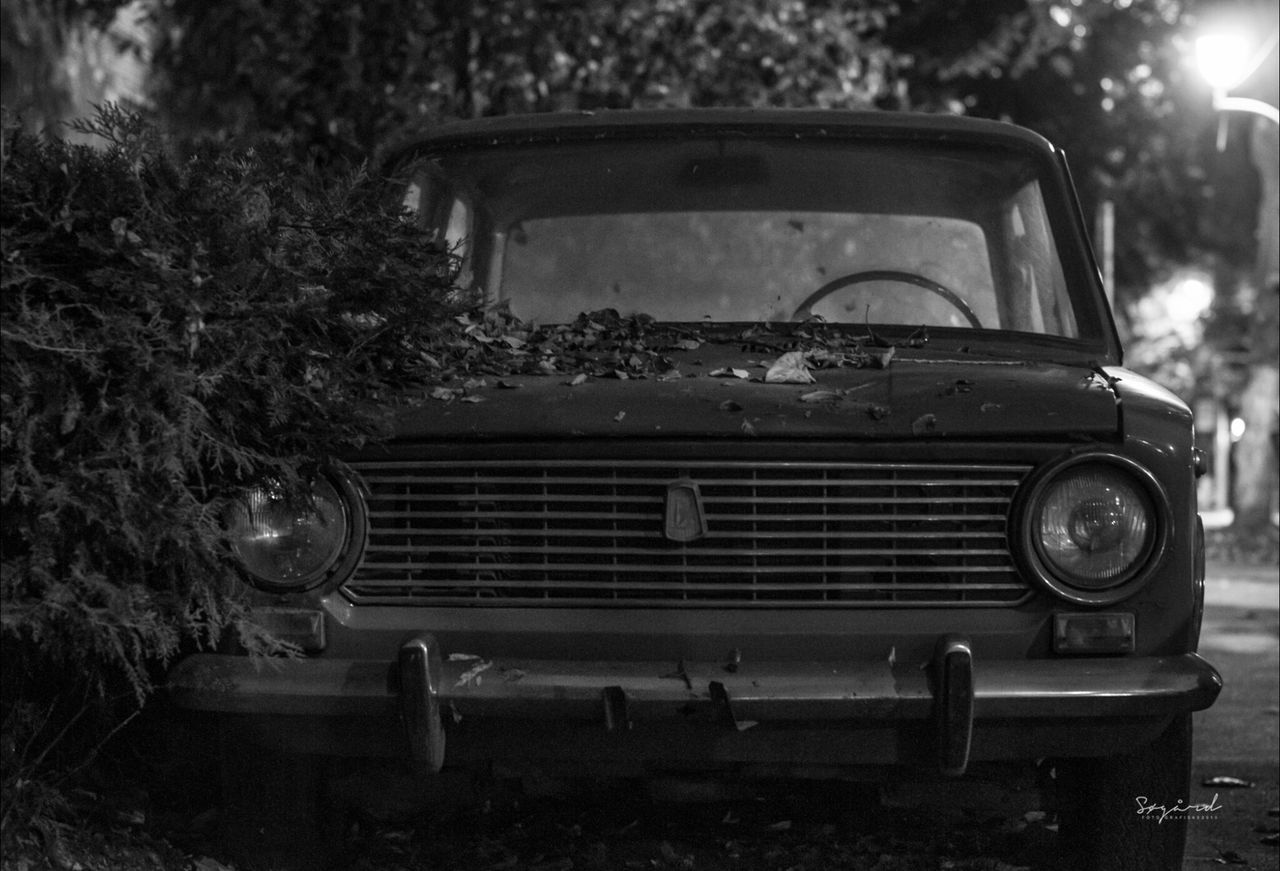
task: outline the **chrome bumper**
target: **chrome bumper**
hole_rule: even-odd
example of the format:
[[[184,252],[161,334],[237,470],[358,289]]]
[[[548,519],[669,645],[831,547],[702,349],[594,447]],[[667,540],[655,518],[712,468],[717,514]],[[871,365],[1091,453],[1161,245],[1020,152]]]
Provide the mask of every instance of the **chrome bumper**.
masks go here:
[[[962,774],[968,763],[973,732],[985,722],[1151,719],[1208,708],[1222,687],[1217,670],[1196,654],[1161,657],[1119,657],[975,662],[968,640],[959,635],[940,638],[930,662],[752,662],[730,671],[723,663],[445,659],[431,635],[420,635],[402,645],[395,661],[313,659],[263,660],[208,654],[191,655],[169,674],[170,696],[179,707],[225,714],[400,718],[413,759],[437,771],[445,761],[446,720],[467,718],[597,722],[601,731],[626,732],[637,724],[698,719],[728,731],[744,731],[758,724],[924,724],[934,733],[936,766],[946,774]]]

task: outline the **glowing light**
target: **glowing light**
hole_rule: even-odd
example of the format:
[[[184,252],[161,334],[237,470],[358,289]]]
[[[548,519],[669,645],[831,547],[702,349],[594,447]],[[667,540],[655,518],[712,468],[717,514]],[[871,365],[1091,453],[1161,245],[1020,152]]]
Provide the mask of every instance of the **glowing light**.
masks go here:
[[[1246,429],[1246,422],[1240,418],[1233,418],[1230,425],[1231,440],[1234,442],[1240,441],[1244,434]]]
[[[1202,75],[1216,91],[1229,91],[1247,78],[1253,67],[1251,47],[1247,39],[1239,34],[1218,33],[1202,36],[1196,40],[1196,58]]]

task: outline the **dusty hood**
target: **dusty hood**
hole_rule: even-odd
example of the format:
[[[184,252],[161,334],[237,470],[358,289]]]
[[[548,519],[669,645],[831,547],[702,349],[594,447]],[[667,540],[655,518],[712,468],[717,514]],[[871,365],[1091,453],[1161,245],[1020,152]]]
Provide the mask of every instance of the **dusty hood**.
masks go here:
[[[708,347],[671,358],[678,368],[664,377],[621,379],[564,375],[492,377],[448,385],[453,391],[426,389],[398,419],[398,438],[535,439],[581,437],[742,438],[838,438],[1035,437],[1110,436],[1119,430],[1115,394],[1087,368],[1044,362],[1010,361],[935,352],[899,350],[886,368],[813,369],[814,384],[763,383],[770,359],[755,359],[737,349]],[[750,378],[712,374],[734,368]]]

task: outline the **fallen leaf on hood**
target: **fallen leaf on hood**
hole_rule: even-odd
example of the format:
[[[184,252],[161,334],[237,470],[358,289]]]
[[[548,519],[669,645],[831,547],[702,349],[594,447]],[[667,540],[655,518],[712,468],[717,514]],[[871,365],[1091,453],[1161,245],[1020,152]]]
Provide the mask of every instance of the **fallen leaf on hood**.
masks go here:
[[[916,419],[912,424],[912,430],[913,434],[919,435],[936,430],[936,416],[932,414],[925,414]]]
[[[588,375],[584,373],[579,373],[569,381],[563,383],[567,386],[574,387],[579,386],[588,380]]]
[[[895,354],[895,347],[890,346],[886,348],[878,348],[868,351],[870,360],[874,368],[884,369],[888,367]]]
[[[522,384],[503,380],[498,380],[495,385],[501,389],[518,389],[522,387]]]
[[[452,389],[442,387],[437,387],[430,391],[429,396],[432,399],[442,401],[450,401],[456,397]]]
[[[616,422],[620,422],[624,419],[626,415],[626,411],[620,411],[612,418]]]
[[[487,398],[477,395],[469,395],[461,397],[460,402],[475,404],[484,402]]]
[[[742,379],[742,380],[749,379],[750,374],[747,370],[727,367],[723,367],[715,370],[708,374],[712,377],[720,377]]]
[[[701,348],[702,342],[694,339],[683,339],[674,343],[671,347],[675,349],[691,351]]]
[[[744,418],[741,425],[741,431],[748,436],[756,436],[757,433],[750,421]]]
[[[816,390],[804,394],[800,396],[800,402],[812,403],[838,400],[842,398],[842,393],[830,390]]]
[[[484,378],[474,379],[475,378],[464,381],[463,386],[465,390],[472,390],[485,387],[488,385]]]
[[[816,380],[809,370],[805,362],[804,352],[799,351],[791,351],[780,356],[767,371],[764,379],[766,383],[792,383],[805,384],[814,383]]]
[[[193,871],[235,871],[232,867],[223,864],[215,859],[208,857],[201,857],[194,862],[193,867]]]
[[[855,405],[863,406],[865,411],[869,417],[876,421],[884,419],[889,413],[889,408],[875,403],[859,402]]]

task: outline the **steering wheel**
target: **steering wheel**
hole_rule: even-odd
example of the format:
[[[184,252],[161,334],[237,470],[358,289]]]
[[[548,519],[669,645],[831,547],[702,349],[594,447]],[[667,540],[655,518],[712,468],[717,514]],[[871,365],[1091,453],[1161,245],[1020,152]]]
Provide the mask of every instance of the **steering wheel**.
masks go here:
[[[811,308],[817,302],[836,291],[855,284],[876,281],[894,281],[910,284],[928,290],[944,299],[961,312],[972,327],[981,329],[982,325],[968,304],[953,291],[941,284],[923,276],[910,272],[898,270],[871,270],[843,275],[824,284],[807,297],[798,307],[792,317],[792,321],[803,321],[812,316]]]

